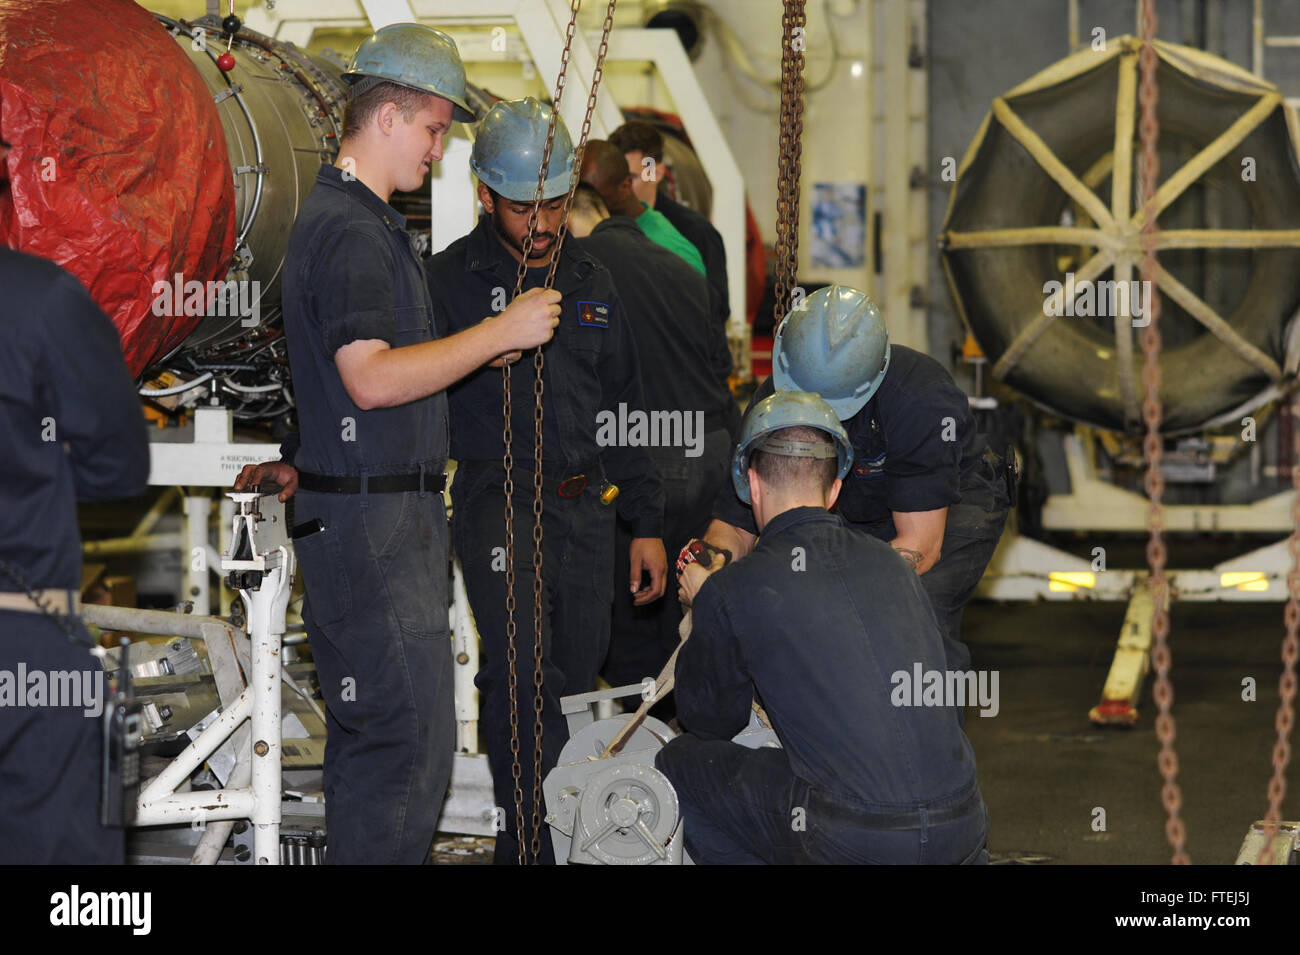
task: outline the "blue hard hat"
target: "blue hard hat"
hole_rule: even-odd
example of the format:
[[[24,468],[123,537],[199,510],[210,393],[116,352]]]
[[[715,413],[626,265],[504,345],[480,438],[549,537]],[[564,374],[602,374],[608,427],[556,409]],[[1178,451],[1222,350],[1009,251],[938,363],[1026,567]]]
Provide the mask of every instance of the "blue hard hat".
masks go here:
[[[846,431],[831,406],[817,394],[797,391],[777,391],[751,408],[745,417],[741,435],[732,462],[732,479],[735,490],[744,503],[751,504],[747,473],[752,450],[801,457],[820,457],[818,446],[805,442],[763,441],[767,436],[784,428],[806,426],[826,432],[832,440],[838,462],[837,478],[843,479],[850,469],[853,457],[852,445]]]
[[[778,391],[812,391],[820,395],[842,420],[850,419],[867,403],[883,381],[889,362],[890,346],[884,320],[874,302],[864,292],[845,286],[832,285],[812,293],[799,307],[791,309],[775,333],[772,352],[773,382]]]
[[[462,122],[474,122],[476,117],[466,100],[466,74],[454,40],[443,32],[423,24],[399,23],[383,27],[361,42],[343,74],[346,80],[358,87],[366,77],[392,82],[432,94],[453,103],[453,119]]]
[[[470,162],[471,171],[481,182],[506,199],[531,202],[535,198],[549,125],[554,110],[532,96],[523,99],[497,102],[485,114],[476,131]],[[557,116],[552,150],[542,198],[548,200],[568,193],[575,162],[574,148],[562,118]]]

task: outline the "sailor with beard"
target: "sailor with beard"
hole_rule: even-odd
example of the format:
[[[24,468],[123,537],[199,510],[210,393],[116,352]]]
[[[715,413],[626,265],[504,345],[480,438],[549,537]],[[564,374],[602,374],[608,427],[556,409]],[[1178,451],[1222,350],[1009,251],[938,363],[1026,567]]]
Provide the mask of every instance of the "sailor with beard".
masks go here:
[[[596,432],[601,411],[645,407],[635,343],[609,271],[571,238],[564,242],[553,285],[562,295],[560,325],[544,353],[543,496],[543,776],[554,764],[569,733],[558,703],[561,696],[592,690],[608,645],[613,586],[629,588],[639,606],[661,598],[664,590],[663,494],[659,477],[644,445],[599,446]],[[507,659],[502,375],[484,368],[450,389],[451,455],[459,464],[452,489],[454,547],[463,565],[469,599],[483,644],[483,665],[475,681],[481,693],[481,723],[500,807],[514,807]],[[474,230],[428,261],[427,272],[437,320],[454,333],[474,310],[501,310],[510,300],[523,257],[552,108],[528,98],[497,103],[480,122],[470,161],[484,212]],[[534,406],[535,367],[527,357],[513,366],[511,375],[515,591],[519,667],[518,702],[524,819],[531,818],[533,786],[532,729]],[[567,131],[559,120],[523,288],[527,290],[543,285],[556,244],[576,157]],[[613,579],[614,511],[631,526],[629,579]],[[498,834],[496,860],[505,863],[519,858],[514,811],[506,811],[507,830]],[[551,862],[550,840],[543,837],[539,861]]]

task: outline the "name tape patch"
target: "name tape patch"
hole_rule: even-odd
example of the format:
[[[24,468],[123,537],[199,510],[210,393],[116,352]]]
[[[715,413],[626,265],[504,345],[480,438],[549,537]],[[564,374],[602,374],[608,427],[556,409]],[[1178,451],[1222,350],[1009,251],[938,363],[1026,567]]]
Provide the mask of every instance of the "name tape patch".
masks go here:
[[[874,477],[884,473],[886,454],[881,454],[872,459],[859,458],[855,460],[852,469],[855,475],[861,477]]]
[[[586,326],[605,328],[609,328],[609,308],[607,304],[593,301],[579,301],[578,306],[579,324]]]

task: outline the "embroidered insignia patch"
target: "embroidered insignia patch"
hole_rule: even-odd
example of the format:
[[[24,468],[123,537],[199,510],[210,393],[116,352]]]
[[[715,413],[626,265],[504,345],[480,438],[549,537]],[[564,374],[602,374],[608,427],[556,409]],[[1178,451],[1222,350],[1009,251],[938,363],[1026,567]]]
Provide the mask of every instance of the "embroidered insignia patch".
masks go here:
[[[853,465],[853,472],[856,476],[863,477],[871,477],[878,476],[883,473],[886,455],[882,454],[872,459],[856,459]]]
[[[604,303],[589,301],[579,301],[578,306],[578,316],[580,325],[603,328],[609,328],[609,306]]]

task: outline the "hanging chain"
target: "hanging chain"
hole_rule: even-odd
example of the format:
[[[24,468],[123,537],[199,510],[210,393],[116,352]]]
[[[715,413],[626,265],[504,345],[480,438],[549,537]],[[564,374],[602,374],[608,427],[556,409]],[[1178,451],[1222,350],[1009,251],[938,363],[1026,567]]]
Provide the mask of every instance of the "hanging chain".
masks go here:
[[[544,361],[543,350],[540,346],[533,354],[534,373],[533,566],[533,687],[533,770],[531,837],[525,840],[522,775],[520,757],[515,600],[511,371],[509,362],[502,366],[504,424],[503,428],[505,481],[506,583],[508,687],[510,700],[511,748],[519,864],[526,865],[541,853],[543,734],[542,726],[543,648],[543,481]],[[535,239],[545,188],[581,1],[573,0],[552,103],[552,112],[512,300],[522,292]],[[552,289],[567,229],[567,219],[580,176],[582,155],[590,129],[617,0],[609,0],[601,41],[574,165],[543,288]]]
[[[513,787],[519,865],[528,865],[529,841],[524,838],[523,788],[520,755],[517,659],[514,545],[512,396],[511,365],[508,361],[502,365],[503,407],[505,541],[508,685]],[[521,293],[534,240],[554,138],[554,121],[549,128],[539,172],[539,177],[511,301]],[[562,94],[581,0],[573,0],[554,98],[555,116]],[[540,347],[533,362],[540,383]],[[540,730],[540,721],[534,727],[535,739]],[[535,456],[541,457],[539,447]],[[534,568],[538,562],[534,554]]]
[[[586,110],[578,141],[575,147],[575,160],[555,242],[555,252],[552,256],[546,281],[548,289],[553,284],[561,250],[567,233],[567,222],[580,178],[583,157],[597,100],[597,93],[603,77],[603,65],[608,49],[608,40],[613,24],[616,0],[609,0],[600,43],[598,48]]]
[[[1277,739],[1272,752],[1273,773],[1267,788],[1269,806],[1265,817],[1264,840],[1255,864],[1265,864],[1271,860],[1271,850],[1281,817],[1281,806],[1286,790],[1286,770],[1290,757],[1289,735],[1294,721],[1294,703],[1296,692],[1296,667],[1300,641],[1297,636],[1300,625],[1300,426],[1300,396],[1299,392],[1292,400],[1289,411],[1293,418],[1292,478],[1293,496],[1291,516],[1293,524],[1288,546],[1292,561],[1287,579],[1288,599],[1284,614],[1286,632],[1282,645],[1283,670],[1279,683],[1279,703],[1275,721]]]
[[[779,328],[790,307],[790,298],[797,281],[799,230],[799,218],[803,97],[804,83],[803,78],[806,17],[804,9],[805,0],[785,0],[782,20],[783,36],[782,45],[777,214],[775,254],[774,309],[774,328]]]
[[[1167,555],[1163,537],[1163,491],[1161,423],[1162,419],[1160,354],[1162,342],[1159,327],[1163,301],[1156,285],[1156,245],[1158,230],[1154,205],[1159,168],[1157,115],[1158,91],[1156,76],[1158,58],[1153,44],[1157,24],[1153,0],[1141,0],[1140,25],[1143,43],[1139,57],[1140,78],[1138,97],[1141,108],[1139,131],[1141,146],[1141,197],[1146,209],[1141,235],[1143,255],[1140,270],[1141,280],[1152,284],[1148,323],[1142,335],[1144,400],[1141,408],[1147,428],[1143,446],[1147,465],[1144,482],[1150,503],[1147,517],[1149,584],[1154,604],[1152,623],[1153,643],[1151,661],[1155,676],[1153,692],[1158,712],[1154,726],[1160,745],[1158,764],[1163,781],[1162,801],[1167,813],[1166,836],[1173,849],[1172,864],[1191,864],[1185,849],[1185,826],[1179,815],[1183,799],[1177,780],[1179,766],[1175,748],[1176,726],[1172,713],[1173,689],[1169,674],[1172,659],[1168,639],[1170,627],[1168,588],[1165,569]]]

